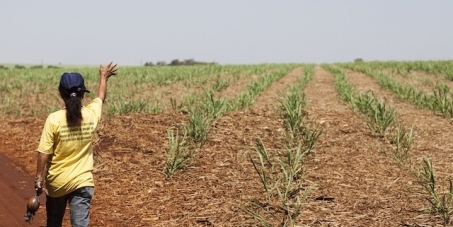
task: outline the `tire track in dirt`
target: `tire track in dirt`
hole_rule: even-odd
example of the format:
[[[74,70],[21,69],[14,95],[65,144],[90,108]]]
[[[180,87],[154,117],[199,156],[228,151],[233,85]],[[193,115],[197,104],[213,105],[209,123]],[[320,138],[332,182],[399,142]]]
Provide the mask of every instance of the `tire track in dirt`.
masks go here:
[[[312,154],[307,157],[305,170],[307,181],[317,185],[312,192],[306,205],[301,214],[304,223],[314,226],[393,226],[397,223],[411,223],[418,214],[419,204],[414,203],[410,191],[405,188],[411,185],[413,179],[409,176],[409,172],[398,167],[391,158],[379,154],[383,142],[370,136],[369,130],[365,122],[350,109],[347,104],[340,100],[335,89],[333,76],[318,66],[315,70],[314,76],[305,89],[306,98],[309,104],[306,109],[310,117],[320,124],[323,131]]]
[[[421,164],[424,157],[430,158],[435,169],[435,174],[440,184],[439,180],[451,175],[453,168],[450,164],[453,160],[451,153],[453,146],[450,141],[453,136],[453,128],[451,120],[435,114],[431,111],[417,108],[413,105],[405,102],[397,98],[392,92],[383,89],[371,78],[361,73],[348,71],[345,75],[348,80],[355,86],[357,90],[361,92],[372,91],[381,99],[386,101],[390,105],[396,109],[396,113],[398,117],[399,122],[406,127],[414,126],[414,145],[412,153],[412,161],[413,169],[418,168]],[[417,196],[416,201],[419,205],[419,209],[428,208],[428,204],[424,198],[428,196],[425,191],[419,191],[423,194]],[[426,211],[423,218],[432,222],[440,223],[439,220],[433,220]]]

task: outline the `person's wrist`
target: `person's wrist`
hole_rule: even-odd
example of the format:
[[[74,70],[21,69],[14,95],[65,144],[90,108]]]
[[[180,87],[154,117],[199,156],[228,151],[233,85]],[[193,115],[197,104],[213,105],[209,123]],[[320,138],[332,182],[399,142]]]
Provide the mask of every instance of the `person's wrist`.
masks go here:
[[[42,177],[41,176],[37,176],[36,178],[35,176],[35,183],[40,182],[42,182]]]

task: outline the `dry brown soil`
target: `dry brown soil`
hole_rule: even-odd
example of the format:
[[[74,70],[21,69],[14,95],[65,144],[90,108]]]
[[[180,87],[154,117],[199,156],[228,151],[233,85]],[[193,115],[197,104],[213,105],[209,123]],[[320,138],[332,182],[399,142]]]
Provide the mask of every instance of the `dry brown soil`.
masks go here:
[[[179,124],[185,124],[187,116],[169,111],[157,115],[135,114],[103,117],[95,144],[95,195],[92,203],[91,226],[259,226],[259,222],[250,217],[243,208],[251,199],[264,197],[264,190],[247,156],[251,152],[257,137],[261,138],[271,152],[284,145],[284,131],[282,121],[276,111],[279,95],[300,77],[303,69],[297,68],[265,90],[250,110],[229,112],[216,121],[211,130],[207,143],[185,170],[177,172],[171,179],[167,179],[164,173],[165,151],[169,149],[167,130],[174,129]],[[305,89],[308,106],[306,110],[308,120],[320,127],[323,131],[313,151],[305,160],[304,183],[313,187],[296,222],[296,226],[442,226],[442,221],[427,212],[426,193],[418,187],[415,172],[424,156],[431,158],[440,177],[450,176],[453,171],[451,165],[453,128],[449,120],[438,116],[428,111],[418,109],[397,99],[389,92],[379,88],[374,81],[360,73],[348,72],[348,79],[362,92],[372,90],[381,98],[386,100],[397,109],[398,121],[406,125],[413,125],[416,140],[412,158],[412,164],[400,167],[388,152],[391,147],[385,139],[373,137],[370,133],[365,120],[337,96],[332,75],[320,67],[316,67],[315,74]],[[36,159],[36,149],[45,118],[18,118],[1,121],[0,126],[1,143],[0,189],[2,193],[0,200],[0,226],[29,226],[24,221],[26,200],[33,195],[33,175]],[[45,226],[45,209],[42,205],[36,216],[33,226]],[[272,226],[279,226],[281,214],[270,210],[267,217]],[[63,226],[70,226],[67,214]],[[228,94],[239,94],[237,90]]]

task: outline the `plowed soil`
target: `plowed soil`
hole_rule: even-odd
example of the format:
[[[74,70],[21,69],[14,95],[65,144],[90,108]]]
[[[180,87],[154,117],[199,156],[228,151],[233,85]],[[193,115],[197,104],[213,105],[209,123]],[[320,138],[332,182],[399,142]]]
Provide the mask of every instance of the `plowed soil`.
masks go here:
[[[169,149],[167,131],[187,123],[187,115],[166,110],[163,114],[132,114],[116,116],[104,116],[95,141],[95,191],[91,213],[91,226],[261,226],[258,222],[244,211],[244,207],[251,199],[264,197],[265,191],[247,155],[252,152],[256,139],[260,138],[271,152],[283,146],[285,140],[282,120],[276,110],[280,95],[302,76],[302,68],[296,68],[264,91],[249,110],[229,112],[216,121],[203,148],[184,170],[178,172],[169,180],[164,173],[165,151]],[[431,159],[440,182],[453,173],[452,160],[452,149],[453,127],[450,120],[398,100],[393,94],[380,88],[375,81],[360,73],[347,71],[347,78],[359,92],[373,91],[379,98],[396,108],[399,123],[414,128],[415,142],[410,164],[400,166],[389,153],[391,146],[385,139],[372,136],[365,120],[338,97],[334,83],[334,77],[317,65],[313,77],[304,90],[308,105],[305,110],[308,120],[323,130],[312,152],[305,160],[304,183],[313,187],[296,222],[296,226],[443,226],[440,218],[428,213],[427,193],[420,188],[416,173],[424,156]],[[33,196],[33,178],[36,165],[36,150],[45,118],[16,118],[0,121],[0,152],[0,189],[2,193],[0,200],[0,226],[41,226],[45,226],[45,207],[41,206],[32,225],[24,222],[26,201]],[[279,226],[283,214],[270,210],[266,217],[272,226]],[[70,226],[67,214],[63,226]],[[238,90],[227,94],[239,94]],[[173,92],[182,96],[185,92]],[[41,195],[42,205],[46,201]],[[242,89],[247,86],[235,86]]]

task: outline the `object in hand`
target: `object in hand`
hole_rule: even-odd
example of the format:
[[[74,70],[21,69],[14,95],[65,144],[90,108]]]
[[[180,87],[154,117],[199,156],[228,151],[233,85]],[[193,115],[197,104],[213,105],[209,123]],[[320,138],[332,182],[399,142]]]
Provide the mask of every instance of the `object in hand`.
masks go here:
[[[27,205],[27,210],[25,216],[25,221],[31,223],[33,218],[33,217],[38,209],[39,209],[40,206],[39,197],[37,193],[36,195],[28,200]]]

